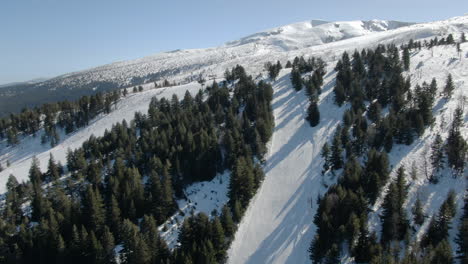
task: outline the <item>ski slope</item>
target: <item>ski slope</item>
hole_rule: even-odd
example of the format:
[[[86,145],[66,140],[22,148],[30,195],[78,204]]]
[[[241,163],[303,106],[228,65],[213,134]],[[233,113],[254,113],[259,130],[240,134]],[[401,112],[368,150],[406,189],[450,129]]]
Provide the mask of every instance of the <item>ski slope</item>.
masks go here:
[[[123,120],[131,121],[137,111],[146,113],[152,96],[170,98],[175,92],[181,99],[187,90],[194,94],[201,88],[200,84],[190,81],[201,73],[206,77],[220,78],[226,69],[238,64],[243,65],[248,73],[259,79],[265,78],[263,66],[265,62],[280,60],[283,65],[296,56],[314,56],[323,58],[328,64],[319,106],[322,122],[312,129],[305,119],[308,100],[304,91],[297,92],[290,86],[289,69],[282,70],[273,85],[274,97],[272,104],[275,118],[275,127],[264,169],[266,174],[265,180],[247,209],[229,250],[229,263],[309,263],[308,248],[315,233],[315,227],[312,222],[315,214],[317,196],[324,194],[337,178],[321,176],[322,160],[320,153],[322,145],[330,140],[346,108],[333,104],[334,66],[344,50],[352,53],[355,49],[372,48],[380,44],[393,43],[397,45],[407,43],[409,39],[422,40],[453,33],[457,40],[461,32],[468,34],[468,15],[441,21],[412,25],[389,21],[362,21],[340,22],[310,21],[285,26],[258,33],[216,48],[167,52],[132,61],[120,62],[62,76],[48,81],[66,85],[111,80],[122,86],[128,85],[134,76],[150,81],[153,76],[163,76],[171,81],[189,82],[183,85],[152,90],[152,82],[144,85],[145,91],[122,98],[110,114],[97,117],[88,126],[68,135],[61,134],[61,142],[54,148],[40,144],[40,135],[23,139],[16,147],[7,147],[5,142],[0,142],[0,163],[5,167],[6,160],[12,165],[0,173],[0,194],[5,192],[5,185],[9,174],[15,175],[19,181],[26,181],[32,158],[36,156],[40,162],[41,168],[45,172],[50,153],[65,165],[67,148],[76,149],[92,135],[100,136],[114,124]],[[452,74],[456,89],[452,98],[448,101],[437,95],[434,111],[435,125],[427,129],[424,135],[409,146],[395,145],[389,156],[393,170],[391,176],[401,164],[409,170],[414,162],[419,172],[417,180],[408,179],[410,189],[407,204],[408,214],[411,218],[411,208],[417,196],[422,200],[426,216],[436,212],[450,189],[456,190],[458,213],[452,226],[456,227],[460,216],[463,194],[466,187],[466,179],[445,176],[438,185],[429,184],[423,173],[423,165],[429,154],[425,152],[437,132],[446,138],[454,109],[461,103],[467,103],[468,89],[468,42],[461,45],[462,53],[458,54],[454,46],[441,46],[428,50],[414,51],[411,55],[411,68],[409,74],[413,86],[436,77],[440,93],[448,73]],[[197,183],[186,190],[191,201],[178,201],[179,207],[187,216],[191,211],[208,213],[226,203],[227,182],[228,174],[223,174],[211,182]],[[179,223],[185,218],[180,214],[174,216],[159,229],[170,247],[176,247]],[[380,208],[385,192],[383,192],[372,209],[369,219],[370,230],[380,231]],[[416,231],[415,239],[420,239],[427,227],[427,222]],[[465,126],[461,131],[468,136],[467,118],[465,109]],[[455,232],[452,228],[451,233],[452,248]],[[442,173],[450,174],[448,169]]]
[[[315,231],[315,227],[311,225],[317,207],[315,201],[318,194],[322,194],[326,191],[320,174],[322,165],[320,154],[321,148],[335,128],[342,115],[345,108],[339,108],[333,105],[333,95],[332,91],[334,75],[328,74],[325,80],[325,85],[319,101],[322,122],[316,127],[312,128],[305,119],[307,106],[309,102],[304,90],[297,92],[291,86],[289,70],[283,70],[274,85],[274,98],[272,103],[275,120],[275,128],[264,170],[266,174],[264,182],[251,202],[243,218],[229,252],[229,263],[308,263],[308,257],[307,253],[308,245]]]
[[[274,94],[273,105],[276,125],[265,167],[266,176],[262,186],[250,204],[240,225],[229,251],[229,263],[309,263],[308,249],[315,233],[313,219],[317,206],[315,202],[318,195],[322,195],[326,192],[325,183],[328,187],[335,179],[321,176],[322,160],[320,153],[321,148],[325,142],[330,141],[346,107],[333,104],[333,94],[334,76],[331,72],[336,61],[329,66],[319,104],[321,119],[319,126],[312,128],[305,119],[308,100],[303,91],[297,92],[291,87],[288,73],[284,70],[278,81],[274,83]],[[408,216],[412,219],[411,209],[418,195],[422,201],[424,212],[429,217],[436,213],[450,190],[456,191],[457,210],[450,236],[452,248],[456,249],[454,241],[463,205],[467,174],[453,179],[451,170],[447,169],[441,173],[443,176],[438,184],[430,184],[424,174],[424,160],[429,159],[431,143],[438,132],[446,139],[453,113],[459,104],[468,105],[468,43],[461,44],[462,53],[457,52],[455,46],[439,46],[429,50],[413,51],[411,59],[411,68],[408,75],[412,78],[412,87],[425,81],[430,83],[433,77],[438,81],[438,91],[433,112],[436,121],[434,126],[426,130],[425,134],[409,146],[395,144],[389,158],[392,169],[391,177],[395,177],[397,168],[405,165],[410,186],[408,199],[406,205]],[[385,191],[373,207],[369,222],[370,230],[379,232],[381,207]],[[445,99],[440,95],[449,72],[453,77],[456,91],[450,100]],[[416,232],[415,239],[419,240],[427,229],[429,221],[426,221]],[[413,161],[418,171],[418,178],[414,181],[408,177]],[[462,129],[462,134],[468,135],[467,112],[465,107],[464,117],[465,125]],[[342,256],[343,262],[350,261],[346,256]]]
[[[6,183],[10,174],[13,174],[19,182],[28,181],[28,174],[33,157],[36,156],[40,163],[40,168],[44,173],[47,169],[47,165],[51,152],[57,162],[60,162],[65,165],[67,149],[69,148],[73,150],[80,147],[91,135],[98,136],[102,136],[106,130],[110,130],[113,125],[124,120],[130,122],[134,117],[135,112],[141,112],[146,114],[152,97],[162,98],[165,97],[169,99],[175,94],[182,99],[187,90],[194,95],[201,89],[200,83],[195,82],[184,85],[155,89],[152,83],[144,86],[145,90],[137,93],[131,93],[117,102],[113,111],[107,115],[101,115],[91,121],[89,125],[68,135],[61,133],[61,140],[54,148],[50,148],[49,143],[41,145],[41,136],[42,130],[35,136],[29,136],[21,140],[20,144],[13,147],[7,146],[6,141],[0,143],[0,162],[5,169],[0,172],[0,195],[6,191]],[[5,166],[8,160],[12,164],[8,167]]]

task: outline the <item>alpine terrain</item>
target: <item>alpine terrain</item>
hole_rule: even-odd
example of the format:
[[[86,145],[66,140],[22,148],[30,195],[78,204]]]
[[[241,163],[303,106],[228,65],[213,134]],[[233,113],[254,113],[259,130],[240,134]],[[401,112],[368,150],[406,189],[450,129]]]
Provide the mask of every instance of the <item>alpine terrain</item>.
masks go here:
[[[300,263],[468,263],[468,206],[467,201],[468,121],[468,15],[442,21],[419,23],[378,20],[333,22],[314,20],[287,25],[254,34],[214,48],[170,51],[130,61],[119,62],[36,82],[0,86],[0,263]]]

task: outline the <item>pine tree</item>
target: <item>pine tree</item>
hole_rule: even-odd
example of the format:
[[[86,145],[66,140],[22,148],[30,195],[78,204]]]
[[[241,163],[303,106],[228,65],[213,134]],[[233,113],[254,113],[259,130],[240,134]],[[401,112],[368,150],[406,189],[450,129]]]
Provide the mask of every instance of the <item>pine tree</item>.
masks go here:
[[[33,185],[34,186],[38,186],[40,187],[42,183],[42,180],[43,176],[41,170],[40,172],[39,164],[39,160],[36,158],[38,157],[33,156],[30,169],[29,172],[29,178]]]
[[[117,200],[113,194],[112,193],[109,204],[107,207],[107,214],[106,221],[107,219],[107,224],[112,232],[118,234],[120,225],[121,223],[121,212]]]
[[[459,224],[459,230],[457,236],[455,240],[458,246],[457,253],[460,260],[462,264],[467,264],[468,262],[468,195],[465,195],[463,213],[462,217]]]
[[[455,89],[451,74],[450,73],[447,77],[446,82],[443,93],[446,98],[451,98],[454,89]]]
[[[291,72],[291,82],[293,87],[296,91],[300,91],[302,89],[303,83],[302,84],[302,79],[300,71],[295,68],[293,68],[293,70]]]
[[[403,59],[404,70],[407,71],[409,70],[410,64],[410,59],[409,48],[404,48],[403,51],[402,59]]]
[[[341,81],[337,80],[334,89],[334,99],[336,104],[341,107],[342,106],[346,99],[346,93],[342,84]]]
[[[450,44],[454,44],[455,43],[454,38],[452,34],[450,34],[447,36],[446,43],[450,45]]]
[[[318,125],[320,121],[320,114],[317,103],[315,100],[311,100],[310,104],[308,108],[308,112],[307,119],[312,127],[314,127]]]
[[[455,111],[454,116],[447,140],[447,143],[445,148],[447,156],[447,164],[456,171],[461,174],[464,170],[465,166],[466,155],[468,151],[468,145],[466,141],[461,134],[460,129],[462,122],[463,111],[459,106]]]
[[[446,264],[453,263],[453,255],[451,247],[447,239],[445,239],[438,243],[438,244],[435,248],[433,254],[433,256],[431,260],[431,264]]]
[[[465,34],[463,31],[461,35],[460,42],[462,43],[466,42],[466,39]]]
[[[232,237],[235,231],[235,226],[230,209],[226,204],[222,209],[220,220],[222,224],[224,232],[227,237]]]
[[[55,161],[54,157],[53,156],[51,152],[50,155],[48,166],[48,169],[46,174],[52,182],[53,181],[58,180],[60,177],[60,172],[58,166]]]
[[[418,198],[416,200],[412,210],[413,214],[413,219],[414,223],[420,226],[424,223],[424,220],[425,216],[423,212],[421,201],[418,196]]]
[[[367,112],[368,117],[372,122],[377,123],[380,119],[382,108],[379,102],[377,101],[372,103],[371,103],[369,107],[368,114]]]
[[[402,240],[405,236],[408,231],[409,223],[407,218],[405,209],[403,206],[407,196],[408,188],[406,184],[404,168],[400,167],[397,172],[397,177],[395,181],[391,183],[383,204],[383,214],[381,215],[382,223],[382,242],[385,244],[393,240]]]
[[[335,132],[335,134],[332,142],[331,153],[330,162],[331,160],[331,166],[332,170],[337,170],[343,167],[343,158],[342,154],[343,150],[342,148],[341,133],[341,127],[338,127]]]
[[[168,168],[167,164],[163,170],[162,189],[162,198],[161,202],[164,208],[163,215],[168,216],[172,213],[175,207],[175,205],[173,193],[171,176],[169,173],[169,166]]]
[[[86,218],[88,226],[93,228],[98,231],[102,231],[105,223],[105,216],[104,205],[100,194],[98,189],[93,190],[93,187],[89,184],[83,198],[84,214]]]
[[[127,263],[131,264],[148,263],[151,258],[148,246],[141,235],[137,226],[133,224],[129,219],[125,219],[122,226],[123,247],[122,254],[125,259]]]
[[[454,191],[450,191],[446,199],[442,204],[437,215],[432,217],[429,227],[425,236],[422,241],[422,245],[426,247],[430,245],[434,247],[441,241],[448,238],[448,233],[451,228],[451,222],[456,213],[455,200],[455,195]]]
[[[222,227],[220,219],[216,216],[215,216],[212,222],[212,228],[211,226],[212,234],[212,239],[214,247],[216,251],[216,257],[217,261],[221,262],[225,257],[225,237],[223,227]]]
[[[115,259],[115,250],[114,252],[115,245],[115,241],[114,237],[112,233],[107,226],[106,227],[105,225],[103,234],[101,238],[103,251],[103,259],[104,259],[106,263],[112,263]]]
[[[330,149],[327,142],[325,142],[323,146],[321,151],[321,155],[324,160],[323,171],[322,169],[322,174],[329,170],[330,168]]]
[[[431,160],[431,164],[433,168],[433,173],[431,177],[431,181],[433,182],[437,182],[437,178],[436,173],[438,173],[440,169],[443,169],[444,165],[444,157],[443,142],[441,136],[437,134],[435,139],[432,144],[431,149],[432,149],[430,158]]]
[[[254,188],[254,176],[252,168],[250,162],[243,157],[239,157],[236,162],[232,172],[229,187],[229,194],[231,205],[235,211],[235,206],[234,202],[240,202],[240,208],[245,208],[253,194]]]

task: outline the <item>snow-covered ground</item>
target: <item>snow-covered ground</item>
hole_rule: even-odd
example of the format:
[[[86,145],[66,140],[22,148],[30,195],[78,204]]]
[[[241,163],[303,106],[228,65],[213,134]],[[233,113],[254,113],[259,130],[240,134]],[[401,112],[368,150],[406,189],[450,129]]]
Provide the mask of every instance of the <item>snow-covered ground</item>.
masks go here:
[[[326,141],[330,141],[337,124],[340,122],[345,106],[340,108],[333,103],[332,89],[335,75],[330,73],[336,62],[331,62],[325,81],[324,91],[320,97],[319,107],[321,115],[320,125],[312,129],[305,119],[308,101],[303,91],[296,93],[290,84],[289,76],[285,70],[274,85],[274,94],[273,105],[276,125],[265,167],[266,176],[263,184],[249,206],[229,251],[229,263],[309,263],[308,249],[315,233],[315,227],[312,222],[317,206],[315,202],[318,195],[322,195],[326,190],[323,184],[321,175],[322,159],[320,155],[321,148]],[[430,151],[423,157],[424,150],[429,148],[436,134],[440,133],[446,139],[453,113],[458,105],[466,105],[468,101],[468,43],[461,44],[462,53],[458,53],[455,46],[440,46],[430,50],[423,49],[412,53],[410,74],[413,86],[424,81],[429,83],[434,77],[438,82],[438,93],[433,113],[436,119],[434,126],[426,130],[425,134],[411,145],[395,145],[389,156],[392,168],[392,178],[400,166],[406,166],[410,186],[409,195],[406,205],[410,217],[411,209],[418,195],[424,206],[425,215],[435,214],[451,189],[455,190],[458,212],[451,231],[452,248],[456,248],[453,242],[462,210],[464,193],[466,188],[466,175],[454,179],[449,168],[442,172],[443,176],[438,184],[430,184],[423,173],[424,160],[429,158]],[[371,214],[369,223],[371,230],[380,231],[380,208],[384,196],[384,192],[376,203]],[[448,73],[452,74],[456,90],[449,101],[438,94],[442,91]],[[409,178],[409,174],[413,161],[418,170],[418,178],[414,181]],[[468,136],[467,111],[465,106],[464,116],[465,124],[461,131],[463,135]],[[416,239],[420,239],[428,225],[428,220],[416,233]]]
[[[265,180],[250,204],[241,223],[229,252],[229,263],[304,263],[308,262],[307,250],[316,228],[311,224],[317,208],[316,201],[318,194],[323,194],[326,190],[322,181],[321,171],[322,165],[320,154],[321,148],[333,132],[344,111],[345,107],[339,108],[333,104],[333,95],[332,91],[334,74],[328,74],[325,80],[325,84],[320,100],[321,123],[313,129],[305,119],[307,106],[309,102],[304,90],[297,92],[291,86],[289,70],[283,70],[273,86],[274,90],[273,108],[276,124],[270,148],[264,169],[266,174]]]
[[[194,82],[185,85],[155,89],[150,89],[153,84],[146,85],[144,91],[135,94],[131,93],[117,103],[114,110],[109,115],[102,115],[92,120],[88,126],[81,129],[68,135],[61,134],[61,140],[59,144],[52,149],[48,143],[42,145],[40,134],[35,137],[31,136],[21,140],[20,144],[13,147],[7,147],[5,141],[0,143],[0,162],[5,169],[0,174],[0,195],[6,191],[5,186],[9,175],[13,174],[20,182],[28,180],[28,174],[33,156],[36,156],[40,163],[40,167],[45,173],[50,154],[51,152],[58,163],[59,160],[62,164],[66,164],[66,154],[68,148],[75,149],[81,146],[91,135],[98,136],[102,136],[107,128],[109,131],[115,123],[121,122],[125,119],[128,122],[133,120],[135,112],[141,112],[146,114],[152,97],[160,98],[165,97],[169,99],[175,94],[182,99],[187,90],[195,95],[201,87],[199,83]],[[6,167],[7,160],[10,162],[10,166]]]
[[[157,54],[134,60],[118,62],[83,71],[66,74],[35,85],[39,86],[44,85],[58,89],[76,87],[93,83],[110,83],[114,85],[124,87],[135,82],[161,80],[166,78],[172,81],[183,82],[198,77],[200,73],[206,76],[213,76],[222,77],[224,70],[239,64],[245,65],[247,70],[253,74],[259,72],[265,62],[278,59],[284,62],[288,58],[292,58],[297,55],[320,52],[326,55],[326,57],[341,53],[343,49],[358,48],[359,45],[374,45],[384,42],[406,42],[410,37],[415,39],[440,35],[445,35],[449,32],[456,33],[467,29],[466,23],[468,16],[442,21],[406,26],[410,23],[380,20],[328,22],[315,20],[291,24],[271,29],[251,35],[236,41],[229,42],[222,46],[204,49],[176,50]]]
[[[209,181],[194,183],[185,190],[185,194],[188,200],[183,199],[177,201],[180,211],[167,220],[164,224],[159,227],[162,237],[171,249],[178,245],[178,241],[177,241],[180,229],[185,218],[202,212],[211,217],[215,209],[217,215],[219,215],[223,206],[228,202],[228,189],[230,172],[226,171],[225,173],[217,175],[213,180]]]
[[[240,64],[254,77],[261,73],[265,62],[280,60],[283,64],[300,55],[322,57],[328,64],[319,106],[321,117],[320,125],[312,129],[305,120],[308,101],[303,91],[295,92],[290,85],[289,70],[282,70],[277,81],[273,83],[274,92],[273,107],[276,124],[265,166],[265,180],[250,204],[240,225],[229,251],[229,263],[308,263],[308,248],[315,232],[315,227],[312,222],[315,214],[317,196],[326,192],[327,186],[337,179],[320,176],[322,160],[319,154],[323,143],[330,140],[336,126],[340,122],[345,106],[340,108],[333,104],[334,67],[342,52],[374,47],[379,44],[393,43],[399,45],[407,42],[412,38],[416,40],[445,36],[452,32],[457,40],[461,32],[468,34],[468,15],[443,21],[405,26],[397,22],[379,21],[330,22],[316,21],[298,23],[262,32],[216,48],[168,52],[132,61],[120,62],[49,80],[67,85],[71,83],[112,80],[124,85],[134,77],[142,77],[161,72],[171,81],[185,81],[201,72],[206,77],[222,77],[225,69]],[[417,195],[422,199],[426,215],[435,213],[451,188],[457,192],[457,207],[461,209],[463,193],[466,187],[466,178],[454,179],[446,175],[437,186],[429,184],[422,172],[424,150],[428,148],[438,131],[445,139],[455,107],[462,102],[466,103],[468,92],[468,42],[461,45],[462,53],[457,53],[455,46],[441,46],[428,50],[414,51],[411,56],[411,71],[412,86],[436,78],[441,90],[448,73],[452,74],[456,89],[451,100],[447,101],[438,95],[434,109],[435,125],[410,146],[396,145],[390,155],[390,160],[394,170],[403,164],[409,170],[414,162],[420,174],[415,181],[407,179],[411,185],[407,207],[409,213]],[[19,145],[12,148],[0,142],[0,161],[4,168],[7,159],[12,165],[0,173],[0,193],[4,193],[8,176],[11,172],[21,180],[26,180],[32,157],[37,156],[44,171],[51,152],[59,162],[65,163],[66,148],[78,148],[90,135],[100,136],[114,124],[125,119],[130,122],[136,111],[146,112],[152,97],[170,97],[174,92],[181,98],[187,89],[193,94],[201,88],[197,81],[184,85],[151,90],[152,82],[145,86],[145,91],[130,95],[118,102],[114,111],[93,120],[90,125],[62,138],[61,143],[52,149],[47,145],[40,145],[40,136],[23,139]],[[225,173],[210,182],[198,183],[186,189],[190,201],[178,201],[180,208],[186,216],[192,211],[210,214],[213,209],[218,209],[227,201],[226,194],[229,175]],[[171,247],[175,246],[179,224],[184,219],[179,212],[160,228],[162,235]],[[384,193],[379,198],[370,216],[369,225],[372,230],[380,230],[378,214]],[[466,110],[465,108],[463,135],[468,135]],[[416,231],[416,237],[420,237],[428,223]],[[459,213],[453,226],[457,226]],[[451,239],[456,231],[451,230]]]

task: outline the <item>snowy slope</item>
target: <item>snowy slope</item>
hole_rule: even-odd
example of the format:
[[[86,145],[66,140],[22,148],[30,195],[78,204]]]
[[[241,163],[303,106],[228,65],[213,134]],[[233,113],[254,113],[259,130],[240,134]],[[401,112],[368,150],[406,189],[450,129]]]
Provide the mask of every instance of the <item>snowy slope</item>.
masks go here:
[[[95,81],[111,81],[123,86],[132,83],[132,78],[152,79],[162,77],[177,81],[188,82],[190,78],[202,73],[206,76],[222,77],[225,69],[241,63],[253,77],[262,73],[264,62],[279,60],[283,63],[301,55],[322,57],[328,64],[320,101],[321,124],[312,129],[304,118],[308,101],[303,91],[295,92],[290,85],[289,70],[282,70],[277,81],[273,83],[274,91],[273,107],[276,125],[265,165],[266,179],[251,202],[239,227],[229,252],[229,263],[309,263],[307,249],[316,230],[312,223],[315,212],[317,195],[326,193],[326,187],[336,179],[322,179],[320,173],[322,162],[319,153],[323,143],[329,141],[346,108],[334,106],[332,91],[335,76],[333,68],[342,52],[374,47],[379,44],[394,43],[398,45],[407,42],[410,38],[421,39],[453,33],[457,39],[461,31],[468,33],[468,15],[443,21],[405,26],[399,22],[383,21],[326,22],[318,21],[298,23],[262,32],[216,48],[167,52],[132,61],[120,62],[77,73],[73,73],[46,81],[65,86],[78,85]],[[26,180],[32,157],[37,156],[44,171],[51,152],[59,162],[65,163],[66,148],[77,148],[91,135],[99,136],[123,119],[130,121],[136,111],[146,112],[152,96],[169,97],[175,92],[181,98],[187,89],[193,94],[201,88],[195,81],[184,85],[159,89],[151,89],[152,83],[146,84],[144,92],[130,95],[118,102],[115,111],[97,118],[88,126],[68,136],[61,135],[62,141],[54,148],[40,145],[40,136],[27,138],[12,149],[0,141],[0,163],[11,162],[11,166],[0,173],[0,193],[4,193],[8,175],[12,173],[22,180]],[[408,169],[415,160],[419,169],[423,160],[422,153],[432,141],[437,130],[445,137],[452,114],[461,97],[468,96],[468,43],[461,45],[463,51],[460,58],[454,47],[443,46],[434,48],[434,52],[424,50],[413,52],[411,60],[412,85],[436,78],[441,88],[448,72],[452,73],[457,89],[449,103],[439,98],[435,107],[436,125],[410,146],[396,146],[389,157],[395,169],[403,163]],[[454,188],[457,192],[458,208],[466,183],[461,179],[444,178],[438,185],[431,185],[421,176],[412,183],[408,203],[409,209],[418,194],[423,201],[427,215],[437,211],[449,189]],[[178,201],[186,216],[192,209],[209,213],[212,209],[219,208],[225,201],[227,181],[216,179],[212,182],[196,184],[187,190],[191,201]],[[172,248],[176,242],[178,225],[184,217],[176,214],[167,224],[167,229],[161,233]],[[378,215],[382,197],[380,197],[370,218],[369,224],[372,230],[380,230]],[[426,226],[416,232],[419,238]],[[468,128],[464,127],[463,133],[468,134]],[[227,174],[218,176],[225,180]]]
[[[329,22],[314,21],[298,23],[255,34],[246,38],[223,45],[219,47],[205,49],[177,50],[158,54],[139,59],[114,63],[78,72],[71,73],[56,77],[43,82],[31,85],[38,88],[46,86],[49,90],[58,89],[72,89],[84,86],[98,86],[103,84],[121,87],[159,80],[166,78],[181,81],[186,81],[200,73],[222,76],[223,71],[218,71],[220,67],[214,67],[219,64],[229,64],[233,66],[241,61],[253,56],[260,56],[278,51],[290,51],[321,44],[370,34],[374,32],[389,30],[408,25],[410,23],[391,21],[371,20],[373,21]]]
[[[337,61],[331,63],[325,81],[324,92],[320,97],[319,107],[321,115],[321,123],[312,129],[305,119],[308,101],[303,91],[296,93],[291,85],[286,71],[282,71],[282,76],[274,85],[274,98],[273,103],[276,126],[265,168],[266,175],[264,183],[250,204],[237,232],[235,239],[229,251],[229,263],[309,263],[308,249],[315,233],[315,227],[312,223],[316,208],[315,199],[326,191],[320,174],[322,163],[320,152],[322,145],[332,137],[337,124],[340,122],[345,106],[340,108],[333,103],[332,87],[334,83],[334,74],[329,73]],[[458,104],[468,104],[468,43],[460,45],[464,53],[458,55],[455,46],[442,46],[429,50],[416,51],[412,53],[410,74],[413,86],[424,81],[429,83],[433,77],[438,81],[440,94],[448,74],[452,73],[456,89],[452,98],[447,101],[438,94],[434,109],[435,125],[427,129],[424,135],[410,146],[396,145],[389,156],[392,167],[392,176],[395,176],[396,169],[403,165],[409,170],[414,161],[420,175],[416,181],[408,180],[411,185],[409,197],[406,205],[410,217],[413,204],[418,194],[424,205],[425,215],[435,214],[451,189],[457,193],[457,202],[458,212],[453,226],[457,227],[460,216],[466,184],[466,177],[452,178],[450,170],[443,171],[445,176],[437,185],[430,184],[423,173],[422,167],[429,154],[423,157],[424,150],[429,148],[436,133],[440,133],[445,139],[451,122],[452,115]],[[371,230],[380,231],[380,208],[383,198],[384,192],[374,206],[369,223]],[[420,239],[428,224],[427,220],[421,229],[417,230],[416,239]],[[468,127],[466,122],[461,134],[468,135]],[[451,239],[455,237],[456,230],[452,230]],[[465,123],[468,119],[467,111],[465,110]],[[359,47],[366,44],[362,43],[354,43]]]
[[[185,81],[201,73],[221,77],[226,67],[232,67],[238,64],[248,64],[258,71],[266,60],[271,60],[272,56],[284,60],[287,55],[315,52],[323,52],[331,47],[339,47],[343,45],[334,46],[320,45],[326,43],[337,44],[347,40],[350,43],[359,38],[375,35],[375,33],[381,33],[375,40],[369,39],[365,42],[397,42],[406,41],[410,38],[419,38],[437,35],[444,35],[448,32],[458,32],[466,29],[466,17],[458,17],[451,20],[405,26],[409,23],[376,20],[368,21],[334,22],[327,23],[314,21],[293,24],[258,33],[240,40],[228,43],[219,47],[204,49],[178,50],[158,54],[135,60],[119,62],[79,72],[67,74],[47,81],[43,85],[52,84],[59,86],[73,87],[94,82],[110,82],[123,86],[128,85],[137,80],[152,80],[164,78]],[[343,44],[348,48],[350,48],[348,44]]]
[[[159,98],[166,97],[170,99],[174,93],[181,99],[187,90],[193,94],[197,93],[201,86],[196,81],[185,85],[156,89],[149,89],[152,85],[146,85],[146,90],[140,93],[130,94],[125,98],[121,99],[116,105],[116,109],[109,114],[100,116],[91,121],[89,126],[88,126],[68,135],[61,134],[62,140],[58,145],[51,149],[49,144],[41,145],[40,134],[35,137],[31,136],[21,141],[21,143],[13,147],[7,147],[5,141],[0,143],[0,162],[4,168],[7,160],[12,164],[0,173],[0,194],[6,191],[5,187],[9,174],[15,175],[20,182],[28,180],[28,173],[33,155],[39,159],[41,170],[46,171],[50,153],[52,153],[57,162],[59,161],[66,165],[66,153],[68,148],[75,149],[81,146],[91,135],[98,136],[102,136],[106,130],[111,129],[112,125],[125,119],[128,122],[134,118],[134,113],[139,111],[146,114],[148,109],[151,98],[155,96]]]
[[[278,80],[274,85],[274,95],[273,106],[276,126],[274,132],[265,168],[266,177],[261,187],[249,206],[241,223],[229,252],[229,263],[306,263],[308,259],[307,253],[308,245],[316,229],[311,224],[317,205],[310,200],[315,201],[319,193],[323,194],[326,190],[322,184],[320,151],[322,146],[333,132],[344,111],[344,107],[340,109],[333,104],[333,95],[332,91],[334,75],[327,75],[324,88],[319,100],[322,122],[313,129],[305,119],[307,106],[309,101],[304,91],[298,93],[291,87],[289,71],[283,70]]]

